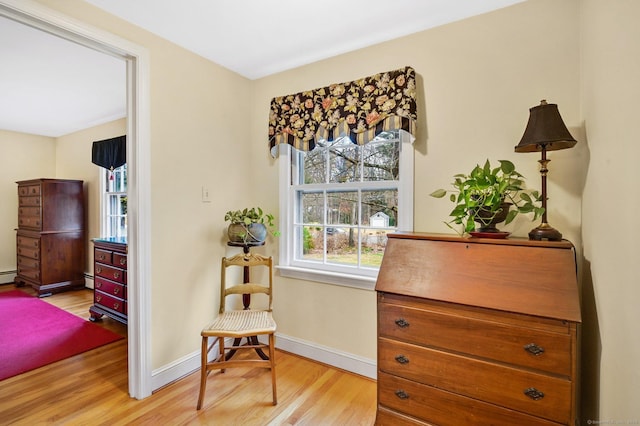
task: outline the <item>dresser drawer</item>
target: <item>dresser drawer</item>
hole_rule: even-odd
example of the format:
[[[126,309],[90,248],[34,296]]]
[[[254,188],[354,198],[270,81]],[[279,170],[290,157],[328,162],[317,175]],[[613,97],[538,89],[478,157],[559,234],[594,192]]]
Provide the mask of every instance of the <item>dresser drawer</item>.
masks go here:
[[[94,260],[101,263],[106,264],[113,264],[112,259],[113,253],[110,251],[98,249],[96,248],[94,251]]]
[[[94,274],[97,276],[121,283],[126,284],[126,271],[107,265],[99,263],[95,263],[95,269]]]
[[[22,256],[18,256],[18,260],[17,261],[18,267],[21,267],[25,269],[40,269],[40,262],[39,260],[28,257]]]
[[[19,196],[40,195],[41,193],[41,186],[39,185],[20,185],[18,188],[18,192]]]
[[[17,245],[20,247],[36,249],[39,249],[40,245],[40,239],[38,238],[32,238],[19,235],[17,237]]]
[[[19,199],[19,207],[29,207],[40,206],[41,204],[41,198],[38,196],[20,196]]]
[[[384,372],[473,398],[477,398],[491,403],[562,423],[568,423],[571,410],[572,385],[570,381],[556,376],[547,375],[511,367],[504,364],[499,364],[401,342],[380,338],[378,349],[378,368]],[[542,392],[543,396],[538,399],[534,399],[526,394],[527,390]]]
[[[42,221],[40,216],[19,216],[18,221],[18,223],[19,227],[23,228],[27,228],[40,229],[42,225]]]
[[[557,423],[533,417],[524,413],[508,409],[489,403],[466,397],[388,374],[379,372],[378,381],[378,392],[379,404],[384,407],[422,419],[429,424],[435,424],[443,426],[479,425],[509,426],[520,425],[557,426]],[[404,423],[380,422],[381,425],[395,425]],[[393,421],[393,415],[383,416],[382,420],[390,417]]]
[[[570,377],[572,370],[572,362],[571,337],[568,333],[568,327],[560,322],[556,330],[565,332],[553,332],[532,328],[526,328],[506,323],[502,317],[492,318],[488,316],[473,318],[473,312],[452,311],[435,304],[430,308],[426,303],[422,308],[410,307],[392,303],[379,303],[378,313],[379,317],[379,334],[383,336],[427,346],[470,354],[480,357],[527,367]]]
[[[40,249],[38,248],[34,248],[28,247],[18,246],[17,251],[18,257],[22,256],[27,257],[34,259],[39,259],[40,257]]]
[[[18,268],[18,276],[35,282],[40,283],[41,278],[40,269],[35,269],[28,267],[18,265],[17,270]]]
[[[102,292],[95,289],[94,294],[94,299],[95,303],[123,314],[127,315],[127,310],[125,301],[121,299]]]
[[[41,217],[41,209],[38,205],[38,207],[20,207],[19,210],[18,214],[19,218],[22,217]]]
[[[99,277],[95,277],[94,284],[95,289],[97,289],[105,293],[115,296],[119,298],[126,299],[126,286],[119,283],[113,282],[103,278]]]
[[[405,415],[397,412],[392,411],[383,407],[378,406],[377,414],[375,421],[375,426],[430,426],[431,424]]]
[[[122,253],[114,252],[113,255],[113,265],[124,269],[127,269],[127,255]]]

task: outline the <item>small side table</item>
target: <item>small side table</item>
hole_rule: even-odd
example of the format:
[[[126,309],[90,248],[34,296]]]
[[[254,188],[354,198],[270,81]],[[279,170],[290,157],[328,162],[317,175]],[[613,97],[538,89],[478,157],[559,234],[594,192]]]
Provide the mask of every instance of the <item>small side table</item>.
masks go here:
[[[265,242],[235,242],[229,241],[226,245],[234,247],[243,247],[243,254],[249,254],[252,247],[264,246]],[[243,294],[242,297],[244,310],[250,309],[251,295],[249,294]],[[243,283],[250,283],[250,268],[245,266],[243,272]],[[268,360],[269,358],[262,350],[261,348],[256,348],[255,351],[263,360]],[[256,335],[247,338],[248,344],[255,345],[259,343]],[[228,360],[234,356],[236,351],[231,349],[225,358]],[[241,338],[236,338],[234,341],[234,346],[238,346],[241,342]]]

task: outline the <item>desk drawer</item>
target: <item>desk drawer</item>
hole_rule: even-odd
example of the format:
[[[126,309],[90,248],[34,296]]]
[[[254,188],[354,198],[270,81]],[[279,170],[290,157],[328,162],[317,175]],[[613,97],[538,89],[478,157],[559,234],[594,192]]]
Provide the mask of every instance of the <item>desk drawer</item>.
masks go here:
[[[504,362],[566,376],[570,376],[572,367],[571,354],[571,337],[568,333],[564,334],[531,328],[525,328],[501,322],[502,319],[492,321],[486,318],[475,318],[425,309],[420,309],[387,303],[380,303],[378,310],[380,335],[417,344],[471,354],[480,357]]]
[[[572,388],[571,382],[566,379],[511,367],[503,364],[499,364],[401,342],[379,338],[378,351],[378,367],[381,371],[472,398],[476,398],[494,404],[566,424],[570,421]],[[526,394],[528,390],[541,392],[542,396],[538,400]]]
[[[429,386],[384,373],[379,373],[378,380],[379,404],[396,411],[420,418],[426,422],[443,426],[478,425],[511,426],[518,425],[557,426],[557,424],[543,419],[533,417],[524,413],[500,407],[496,405],[469,398]],[[394,423],[379,423],[390,425]]]

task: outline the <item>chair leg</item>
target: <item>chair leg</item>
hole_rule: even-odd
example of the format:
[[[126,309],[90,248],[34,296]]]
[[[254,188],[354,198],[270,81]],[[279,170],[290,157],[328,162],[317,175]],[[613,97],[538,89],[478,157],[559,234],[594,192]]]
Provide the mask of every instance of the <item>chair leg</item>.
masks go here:
[[[277,397],[276,382],[275,359],[275,335],[273,334],[269,334],[269,356],[271,372],[273,401],[273,405],[277,405]]]
[[[207,368],[208,354],[208,339],[206,336],[202,336],[201,359],[201,377],[199,394],[197,406],[197,410],[201,409],[204,397],[206,386],[206,382],[208,374]]]

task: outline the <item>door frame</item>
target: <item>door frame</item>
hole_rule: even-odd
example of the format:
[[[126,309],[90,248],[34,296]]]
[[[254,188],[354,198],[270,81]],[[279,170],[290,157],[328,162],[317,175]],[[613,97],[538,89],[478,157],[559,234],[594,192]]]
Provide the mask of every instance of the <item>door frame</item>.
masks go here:
[[[128,390],[131,397],[141,399],[152,395],[151,380],[152,372],[150,358],[151,341],[150,270],[151,259],[150,180],[150,61],[147,49],[127,40],[29,0],[0,0],[0,16],[10,19],[126,61],[127,67],[127,159],[129,164],[128,177],[128,266],[127,276],[131,284],[128,289]]]

